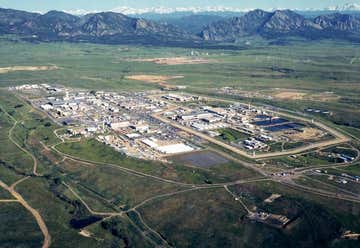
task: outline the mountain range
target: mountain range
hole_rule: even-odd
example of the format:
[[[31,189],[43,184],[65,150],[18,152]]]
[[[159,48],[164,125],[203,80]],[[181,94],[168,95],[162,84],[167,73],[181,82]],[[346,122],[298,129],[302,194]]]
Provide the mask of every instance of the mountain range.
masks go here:
[[[55,11],[51,11],[45,14],[32,13],[9,9],[0,9],[0,34],[14,34],[41,41],[67,41],[82,42],[80,41],[103,43],[134,43],[153,44],[167,42],[167,43],[178,42],[186,42],[188,41],[195,42],[201,38],[191,34],[175,26],[156,22],[139,18],[133,18],[119,13],[107,12],[88,14],[80,17],[63,12]]]
[[[268,12],[260,10],[254,10],[240,17],[236,17],[225,20],[218,21],[207,26],[203,29],[200,35],[204,40],[233,42],[246,36],[259,35],[266,38],[275,38],[292,36],[296,36],[311,39],[331,38],[340,39],[359,40],[360,36],[360,17],[355,15],[336,13],[318,16],[314,18],[307,18],[295,12],[288,10],[279,10],[272,12]]]
[[[344,39],[354,41],[360,41],[360,17],[356,15],[339,13],[332,13],[313,17],[305,16],[289,10],[278,10],[271,12],[260,10],[251,11],[245,14],[229,18],[222,16],[197,15],[183,16],[179,18],[155,21],[143,18],[131,17],[120,13],[110,12],[93,13],[81,16],[72,15],[64,12],[56,11],[51,11],[45,14],[41,14],[9,9],[0,9],[0,35],[9,34],[19,35],[23,38],[40,41],[56,41],[89,42],[112,44],[130,44],[128,43],[163,45],[197,45],[223,43],[233,43],[250,36],[260,36],[266,39],[276,39],[296,36],[309,39],[320,39],[329,38]]]

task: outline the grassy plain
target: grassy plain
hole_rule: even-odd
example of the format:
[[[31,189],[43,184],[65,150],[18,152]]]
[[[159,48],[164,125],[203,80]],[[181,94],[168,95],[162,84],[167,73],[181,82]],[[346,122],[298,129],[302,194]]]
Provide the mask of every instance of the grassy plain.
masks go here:
[[[10,199],[14,199],[10,193],[4,189],[2,188],[0,188],[0,200],[3,199],[5,200]]]
[[[70,169],[64,169],[64,171],[67,175],[67,177],[73,181],[78,182],[75,186],[82,192],[81,195],[85,195],[88,198],[97,198],[95,195],[99,196],[109,202],[114,206],[124,206],[121,208],[128,208],[145,200],[153,196],[173,192],[187,188],[168,183],[159,182],[153,179],[149,179],[143,176],[129,175],[116,168],[107,166],[92,167],[88,166],[88,167],[82,166],[84,167],[77,168],[75,172]],[[93,209],[99,211],[105,211],[100,209]]]
[[[360,210],[360,205],[337,201],[335,205],[330,204],[333,200],[289,189],[278,184],[269,182],[259,182],[252,184],[242,184],[229,188],[240,197],[252,211],[254,206],[259,211],[267,211],[271,213],[284,215],[295,221],[284,229],[278,229],[249,220],[246,216],[247,212],[235,199],[223,189],[192,192],[185,195],[178,195],[168,199],[160,200],[150,205],[143,206],[140,210],[146,221],[152,225],[162,236],[167,237],[168,242],[177,247],[291,247],[317,246],[326,247],[331,247],[331,242],[344,227],[359,231],[360,223],[357,217]],[[274,193],[282,195],[273,203],[265,203],[264,200]]]

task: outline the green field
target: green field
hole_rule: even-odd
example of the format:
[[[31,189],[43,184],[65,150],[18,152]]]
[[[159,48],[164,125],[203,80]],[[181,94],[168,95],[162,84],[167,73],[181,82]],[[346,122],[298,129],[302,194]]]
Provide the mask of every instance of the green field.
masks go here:
[[[1,221],[0,230],[0,241],[1,247],[40,247],[42,243],[42,235],[40,230],[32,216],[18,203],[0,203],[0,217]]]
[[[0,191],[0,199],[6,199],[4,200],[9,199],[14,199],[10,193],[6,190],[1,188]]]
[[[86,192],[86,198],[90,199],[93,198],[97,199],[96,195],[112,203],[113,206],[124,206],[124,208],[135,205],[153,196],[181,190],[187,188],[168,183],[163,183],[156,180],[145,178],[143,176],[129,175],[116,168],[107,166],[99,167],[87,167],[83,166],[83,167],[76,169],[76,171],[72,171],[68,169],[64,169],[64,171],[72,181],[79,182],[74,186],[79,189],[82,196]],[[104,211],[96,208],[93,210]]]
[[[170,199],[166,199],[142,208],[141,213],[164,237],[168,237],[168,242],[177,247],[293,247],[314,246],[329,247],[333,235],[341,230],[341,226],[347,226],[359,231],[360,225],[359,220],[355,218],[359,212],[359,206],[340,202],[333,206],[328,205],[332,200],[303,193],[299,194],[280,185],[265,182],[261,183],[240,185],[231,188],[234,192],[243,198],[248,207],[255,206],[262,210],[277,214],[282,214],[292,218],[296,218],[296,225],[288,229],[281,230],[248,220],[245,216],[247,212],[234,199],[223,190],[200,191],[185,195],[179,195]],[[263,201],[274,192],[283,196],[272,204],[267,204]],[[346,212],[351,209],[356,212]]]
[[[150,241],[142,236],[140,229],[135,228],[130,219],[125,217],[115,217],[110,219],[102,221],[91,226],[87,229],[92,233],[96,233],[98,238],[103,240],[102,243],[103,247],[136,247],[141,248],[154,247],[154,244]]]

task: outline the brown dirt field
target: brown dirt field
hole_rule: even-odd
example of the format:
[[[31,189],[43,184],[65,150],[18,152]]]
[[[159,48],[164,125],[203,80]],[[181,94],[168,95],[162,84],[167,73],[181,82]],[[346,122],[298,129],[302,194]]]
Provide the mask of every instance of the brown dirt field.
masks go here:
[[[80,235],[85,237],[89,238],[93,235],[88,231],[83,229],[83,231],[82,229],[79,233]]]
[[[125,77],[128,79],[140,81],[151,83],[166,83],[167,80],[175,79],[179,78],[183,78],[183,76],[172,76],[154,75],[134,75],[130,76]]]
[[[281,195],[279,194],[272,194],[272,195],[263,201],[266,203],[271,203],[275,201],[277,199],[281,197]]]
[[[215,60],[211,60],[202,58],[182,57],[175,57],[171,58],[161,58],[143,59],[139,59],[133,60],[131,61],[146,62],[150,62],[161,65],[177,65],[196,64],[206,64],[214,62],[216,62]]]
[[[340,97],[336,95],[332,92],[324,92],[316,94],[314,94],[292,90],[280,89],[280,92],[274,92],[270,93],[274,98],[282,100],[307,100],[325,102],[333,101],[337,101]]]
[[[308,140],[320,137],[323,135],[323,132],[320,130],[313,128],[304,128],[302,133],[300,132],[296,133],[292,135],[291,136],[292,139],[295,140],[299,141]]]
[[[168,84],[167,80],[175,79],[179,78],[183,78],[183,76],[172,76],[154,75],[134,75],[132,76],[127,76],[126,79],[136,80],[137,81],[141,81],[149,83],[153,83],[157,84],[162,87],[170,89],[175,87],[169,84]]]
[[[283,91],[285,92],[281,92],[274,95],[274,97],[279,99],[294,100],[300,100],[304,99],[304,98],[307,94],[307,93],[291,91]]]
[[[22,71],[38,71],[53,70],[60,69],[56,66],[52,65],[53,66],[22,66],[4,67],[0,68],[0,74],[3,74],[11,72]]]
[[[325,92],[323,93],[310,95],[309,99],[311,100],[323,102],[327,102],[336,101],[340,99],[340,96],[338,96],[331,92]]]

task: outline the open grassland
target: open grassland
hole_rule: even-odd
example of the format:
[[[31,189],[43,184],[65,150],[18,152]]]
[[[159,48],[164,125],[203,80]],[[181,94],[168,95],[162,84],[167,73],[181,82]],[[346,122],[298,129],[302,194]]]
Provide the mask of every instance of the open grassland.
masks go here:
[[[124,46],[115,46],[84,44],[52,43],[31,44],[22,42],[14,43],[2,40],[1,43],[0,54],[8,59],[0,62],[0,67],[13,66],[30,66],[29,61],[34,65],[50,64],[58,66],[60,70],[50,71],[24,72],[12,72],[1,76],[0,84],[4,86],[30,82],[62,83],[66,85],[93,88],[131,89],[135,90],[139,87],[156,87],[145,84],[141,86],[125,78],[135,74],[147,74],[154,75],[154,71],[160,75],[183,75],[184,77],[173,82],[196,87],[203,87],[207,88],[225,86],[234,86],[238,88],[254,90],[275,89],[305,90],[318,92],[325,91],[332,91],[340,95],[345,92],[348,97],[355,96],[359,91],[357,83],[360,78],[359,63],[350,63],[354,57],[360,57],[360,47],[347,43],[325,42],[295,42],[285,46],[251,47],[244,50],[199,50],[207,59],[216,58],[216,63],[168,66],[144,61],[131,61],[131,59],[145,58],[152,59],[159,57],[178,57],[190,54],[191,49]],[[87,81],[86,77],[95,79]]]
[[[122,208],[128,208],[156,195],[160,195],[185,189],[189,187],[183,187],[173,184],[160,182],[154,179],[149,179],[140,175],[129,175],[116,168],[107,166],[80,166],[73,171],[70,166],[62,167],[68,178],[78,183],[74,186],[79,190],[81,195],[85,194],[86,198],[96,198],[96,195],[108,202],[112,203],[113,206],[122,206]],[[98,211],[103,211],[105,210],[94,209]]]
[[[5,190],[2,188],[0,188],[0,200],[3,199],[3,200],[10,199],[14,199],[9,192]]]
[[[14,121],[5,114],[5,112],[0,109],[0,124],[1,128],[0,139],[0,147],[1,145],[0,153],[0,161],[2,166],[12,167],[20,172],[25,174],[31,172],[32,168],[32,161],[31,157],[14,144],[10,139],[10,137],[17,138],[17,134],[13,132]]]
[[[248,207],[252,207],[256,206],[258,210],[263,210],[271,213],[284,215],[293,220],[283,231],[284,237],[292,239],[286,241],[294,247],[303,246],[315,246],[332,247],[336,236],[345,229],[359,230],[360,226],[359,218],[355,217],[359,215],[360,205],[357,203],[352,203],[340,200],[333,199],[303,192],[271,182],[261,182],[256,184],[252,183],[244,185],[238,185],[231,188],[234,192],[244,200]],[[264,200],[273,194],[281,195],[274,202],[269,203]],[[325,229],[321,227],[326,226],[328,227]],[[306,233],[312,235],[304,235]]]
[[[144,216],[145,221],[151,224],[162,236],[166,238],[169,244],[176,247],[222,247],[237,246],[243,243],[239,230],[242,225],[241,220],[247,212],[240,207],[224,189],[215,189],[213,190],[204,190],[185,194],[181,194],[171,198],[160,201],[140,209],[140,213]]]
[[[92,234],[96,234],[96,239],[101,240],[103,247],[128,247],[143,248],[154,247],[153,243],[143,237],[141,230],[137,228],[132,224],[130,219],[126,217],[113,217],[113,218],[101,221],[90,226],[86,229],[88,231]]]
[[[71,247],[75,246],[80,247],[102,247],[93,240],[84,237],[78,234],[78,231],[70,226],[70,222],[72,219],[85,218],[90,215],[83,208],[79,202],[71,201],[71,199],[67,199],[63,196],[61,196],[61,190],[57,187],[58,185],[51,182],[50,183],[43,179],[32,179],[26,181],[19,185],[17,187],[18,192],[22,194],[25,199],[35,208],[38,210],[47,225],[52,237],[52,241],[56,247]]]
[[[0,179],[5,183],[9,185],[10,185],[13,183],[14,183],[22,178],[23,178],[23,176],[17,169],[17,168],[11,165],[4,162],[3,161],[0,165]]]
[[[35,247],[41,247],[42,241],[42,236],[41,232],[32,216],[17,202],[10,203],[0,203],[0,217],[1,221],[0,230],[0,247]]]
[[[237,185],[229,188],[242,199],[250,210],[254,208],[276,214],[282,214],[295,221],[284,229],[279,229],[251,221],[246,216],[247,212],[232,196],[222,189],[204,190],[176,196],[169,199],[160,200],[151,205],[145,205],[139,210],[147,221],[171,244],[178,247],[278,247],[329,246],[343,228],[350,228],[354,230],[359,230],[360,224],[356,217],[359,213],[360,205],[338,201],[336,205],[328,206],[333,200],[291,190],[277,184],[264,182],[262,183]],[[274,193],[282,195],[272,203],[263,202]]]

